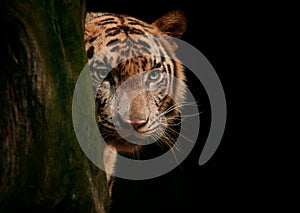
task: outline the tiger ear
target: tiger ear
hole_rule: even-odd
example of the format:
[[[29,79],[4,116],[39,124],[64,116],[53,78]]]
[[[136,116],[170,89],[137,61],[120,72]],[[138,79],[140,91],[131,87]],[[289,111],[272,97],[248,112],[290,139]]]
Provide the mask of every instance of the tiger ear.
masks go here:
[[[153,25],[157,27],[160,31],[170,36],[174,37],[181,38],[186,29],[187,25],[186,18],[183,12],[179,10],[175,10],[167,13],[154,22]]]
[[[85,42],[90,42],[94,39],[99,35],[101,34],[102,30],[100,27],[98,27],[97,23],[93,22],[94,19],[96,19],[102,15],[104,13],[88,12],[86,15],[85,22],[84,39]]]

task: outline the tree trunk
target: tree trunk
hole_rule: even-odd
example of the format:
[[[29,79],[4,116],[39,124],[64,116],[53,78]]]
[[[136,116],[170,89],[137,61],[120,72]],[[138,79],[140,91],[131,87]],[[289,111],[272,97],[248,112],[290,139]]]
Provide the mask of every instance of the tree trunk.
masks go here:
[[[46,1],[38,0],[2,0],[0,4],[0,16],[2,23],[2,37],[0,47],[1,54],[0,59],[1,64],[0,71],[0,161],[0,212],[10,212],[14,210],[35,210],[39,212],[55,212],[59,210],[66,212],[108,212],[108,196],[105,175],[102,171],[90,163],[82,151],[76,139],[72,123],[72,96],[75,84],[81,70],[86,62],[83,43],[83,28],[85,13],[85,0],[50,0]]]

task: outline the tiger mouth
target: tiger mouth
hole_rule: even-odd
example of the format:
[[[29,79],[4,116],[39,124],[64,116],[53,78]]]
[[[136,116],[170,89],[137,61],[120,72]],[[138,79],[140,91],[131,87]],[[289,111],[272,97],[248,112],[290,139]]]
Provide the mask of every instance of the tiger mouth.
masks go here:
[[[151,135],[155,133],[157,130],[157,128],[153,128],[153,129],[143,131],[129,130],[126,129],[124,130],[117,131],[121,138],[127,141],[128,142],[135,144],[145,145],[151,143]]]
[[[162,135],[165,129],[158,123],[154,122],[153,124],[147,123],[146,122],[144,128],[138,128],[134,129],[129,125],[123,125],[123,126],[118,123],[112,127],[108,128],[100,123],[99,128],[101,134],[106,144],[113,148],[120,153],[126,154],[127,153],[134,153],[140,150],[143,146],[147,146],[156,143]],[[151,128],[146,127],[146,123],[150,127]]]
[[[122,134],[119,133],[119,131],[115,130],[113,134],[112,132],[108,133],[109,137],[105,137],[105,141],[109,146],[114,148],[117,151],[124,154],[129,153],[135,153],[135,152],[140,150],[143,145],[149,145],[156,142],[151,136],[157,129],[158,128],[154,128],[154,129],[144,131],[143,133],[138,132],[134,130],[123,130]]]

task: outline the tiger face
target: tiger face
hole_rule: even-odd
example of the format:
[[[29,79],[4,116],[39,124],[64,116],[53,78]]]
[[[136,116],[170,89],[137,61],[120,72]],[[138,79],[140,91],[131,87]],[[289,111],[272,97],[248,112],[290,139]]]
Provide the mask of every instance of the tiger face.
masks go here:
[[[150,25],[138,19],[129,16],[104,13],[89,13],[86,18],[85,31],[85,44],[92,82],[96,94],[96,117],[100,131],[107,144],[115,149],[120,153],[135,153],[145,145],[155,142],[163,143],[170,147],[174,142],[176,138],[172,129],[180,120],[180,104],[184,99],[184,94],[186,87],[183,67],[175,55],[176,45],[169,36],[176,37],[181,37],[186,28],[186,21],[184,15],[179,11],[171,11]]]

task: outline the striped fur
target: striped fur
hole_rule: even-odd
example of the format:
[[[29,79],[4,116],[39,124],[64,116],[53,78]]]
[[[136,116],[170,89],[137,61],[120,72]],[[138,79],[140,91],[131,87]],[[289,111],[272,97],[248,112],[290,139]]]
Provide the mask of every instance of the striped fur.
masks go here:
[[[187,85],[174,80],[175,78],[185,82],[184,70],[179,60],[175,57],[176,44],[167,36],[181,37],[185,30],[186,26],[186,21],[184,15],[179,11],[171,11],[151,24],[129,16],[107,13],[88,13],[86,19],[84,40],[90,69],[93,86],[97,94],[96,99],[96,115],[100,131],[109,146],[123,154],[135,154],[144,147],[142,145],[131,143],[119,135],[116,129],[126,129],[128,124],[132,126],[134,130],[145,136],[137,138],[139,140],[148,140],[148,138],[153,138],[161,144],[171,147],[177,136],[171,131],[167,131],[180,121],[180,108],[174,106],[180,104],[184,99],[184,93]],[[108,164],[110,157],[105,155],[105,162]],[[117,95],[118,88],[122,88],[121,95]],[[130,105],[129,109],[124,109],[125,105]],[[113,165],[107,170],[111,172]],[[126,130],[129,135],[133,133]],[[129,79],[137,79],[135,80],[126,81]],[[121,87],[126,83],[129,85]],[[144,91],[146,86],[148,91]],[[131,100],[130,101],[130,97],[135,97]],[[114,164],[115,159],[111,160]]]

